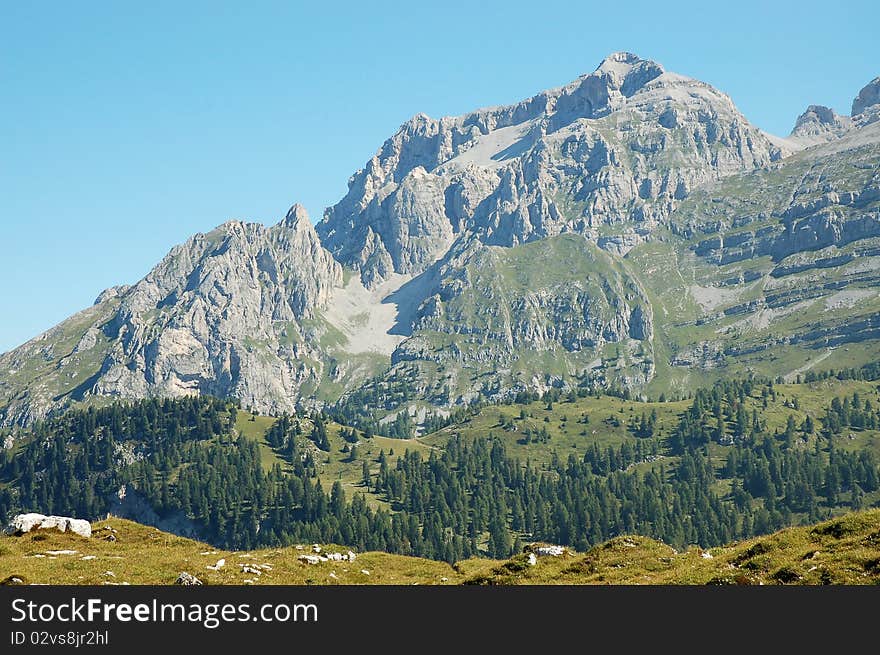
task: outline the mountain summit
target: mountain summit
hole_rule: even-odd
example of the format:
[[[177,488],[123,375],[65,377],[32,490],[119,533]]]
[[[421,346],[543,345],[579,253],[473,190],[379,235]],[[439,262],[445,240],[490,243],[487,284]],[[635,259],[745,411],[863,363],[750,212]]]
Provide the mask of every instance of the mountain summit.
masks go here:
[[[616,224],[636,224],[648,232],[663,222],[692,188],[730,174],[767,165],[781,157],[780,150],[742,116],[728,97],[706,84],[665,70],[659,64],[622,51],[608,56],[595,71],[565,86],[545,91],[517,104],[480,110],[463,116],[434,120],[421,113],[408,121],[350,181],[348,195],[325,212],[324,220],[316,226],[324,244],[341,262],[358,270],[366,286],[380,282],[390,273],[421,273],[461,235],[473,233],[484,243],[510,246],[566,232],[595,235],[600,228]]]

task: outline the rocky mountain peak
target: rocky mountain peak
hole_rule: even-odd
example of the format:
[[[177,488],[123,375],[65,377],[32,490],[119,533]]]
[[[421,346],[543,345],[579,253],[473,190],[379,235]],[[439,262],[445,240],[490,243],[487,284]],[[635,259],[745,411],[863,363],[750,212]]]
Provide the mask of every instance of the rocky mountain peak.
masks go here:
[[[605,58],[591,76],[609,77],[613,87],[619,89],[624,96],[630,96],[636,91],[665,72],[664,68],[659,64],[650,60],[645,60],[632,53],[626,52],[615,52]]]
[[[308,227],[312,225],[307,210],[300,204],[296,202],[288,211],[283,222],[286,227],[291,227],[297,229],[301,227]]]
[[[811,145],[839,138],[847,130],[852,126],[852,120],[846,116],[840,116],[831,108],[821,105],[810,105],[797,119],[790,137],[805,145]]]
[[[806,125],[814,124],[825,125],[834,125],[840,118],[833,109],[822,105],[810,105],[797,119],[793,132]]]
[[[600,71],[614,70],[623,67],[629,69],[634,65],[643,61],[638,55],[625,51],[619,51],[610,54],[602,60],[595,70]]]
[[[304,208],[295,204],[281,222],[269,228],[260,223],[231,220],[204,234],[198,234],[174,248],[152,271],[130,288],[102,294],[101,300],[108,304],[118,298],[118,307],[99,331],[108,342],[98,377],[75,392],[82,398],[92,394],[125,397],[140,397],[155,392],[171,396],[193,393],[207,393],[222,396],[233,395],[262,408],[290,411],[298,386],[315,372],[296,363],[297,355],[321,361],[303,334],[302,322],[315,317],[342,282],[342,268],[321,244]]]
[[[635,222],[648,232],[699,184],[745,170],[765,166],[780,157],[780,150],[741,115],[729,97],[704,83],[666,71],[661,65],[628,52],[617,52],[605,57],[595,70],[566,85],[546,90],[516,104],[482,109],[461,116],[433,119],[421,113],[407,121],[349,181],[349,191],[315,226],[323,244],[342,264],[358,269],[366,286],[380,284],[390,273],[419,274],[443,255],[454,240],[469,233],[487,244],[509,246],[565,232],[591,233],[604,224]]]
[[[853,101],[851,114],[854,118],[863,114],[869,110],[873,113],[880,113],[880,77],[876,77],[864,87]]]

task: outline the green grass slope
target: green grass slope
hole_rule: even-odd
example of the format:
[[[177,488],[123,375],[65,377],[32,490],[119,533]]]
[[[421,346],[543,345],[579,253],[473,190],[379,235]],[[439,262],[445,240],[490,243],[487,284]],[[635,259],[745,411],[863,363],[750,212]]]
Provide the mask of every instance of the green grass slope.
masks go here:
[[[354,561],[329,561],[311,565],[298,558],[311,552],[311,544],[253,551],[224,551],[115,517],[93,524],[93,536],[88,539],[73,534],[50,531],[0,537],[0,580],[5,584],[53,584],[70,585],[133,584],[172,585],[182,570],[197,576],[206,585],[316,584],[377,584],[386,585],[441,584],[521,585],[526,584],[664,584],[668,585],[753,584],[880,584],[880,508],[851,514],[815,525],[786,529],[771,535],[706,550],[691,548],[681,553],[660,542],[640,536],[621,536],[581,554],[568,550],[560,557],[544,556],[530,567],[526,552],[503,562],[473,558],[453,565],[424,559],[376,552],[359,553]],[[348,552],[346,547],[323,545],[323,552]],[[262,571],[258,574],[242,571],[245,565]],[[220,559],[226,560],[222,568],[212,569]]]

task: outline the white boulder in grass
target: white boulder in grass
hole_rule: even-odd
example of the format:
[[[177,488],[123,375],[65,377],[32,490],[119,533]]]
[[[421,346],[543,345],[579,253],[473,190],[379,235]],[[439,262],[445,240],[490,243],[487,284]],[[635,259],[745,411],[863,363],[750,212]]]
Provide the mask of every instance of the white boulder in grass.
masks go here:
[[[55,529],[61,532],[71,532],[87,538],[91,537],[92,530],[90,522],[86,520],[59,516],[48,516],[37,513],[26,513],[15,516],[6,528],[5,533],[13,535],[21,535],[37,529]]]
[[[539,546],[534,549],[535,554],[539,557],[547,556],[558,557],[563,555],[565,551],[564,547],[556,545],[547,545],[545,546]]]

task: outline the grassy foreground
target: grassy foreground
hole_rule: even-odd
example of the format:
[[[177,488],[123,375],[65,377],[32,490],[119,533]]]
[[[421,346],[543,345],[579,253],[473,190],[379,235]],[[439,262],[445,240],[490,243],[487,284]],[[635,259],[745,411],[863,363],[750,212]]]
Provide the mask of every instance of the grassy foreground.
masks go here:
[[[560,557],[543,556],[531,567],[526,553],[505,561],[470,559],[451,566],[441,562],[377,552],[358,554],[354,561],[329,561],[311,565],[298,559],[300,555],[311,553],[311,545],[240,552],[220,551],[199,542],[175,536],[132,522],[114,518],[93,524],[93,538],[42,530],[19,537],[0,537],[0,582],[7,584],[17,577],[27,584],[173,584],[182,570],[193,574],[206,584],[377,584],[390,585],[437,584],[880,584],[880,508],[848,515],[813,526],[791,528],[766,536],[705,551],[695,547],[681,553],[660,542],[640,536],[621,536],[581,554],[567,550]],[[349,549],[326,544],[321,551],[347,553]],[[215,567],[221,558],[225,565]]]

